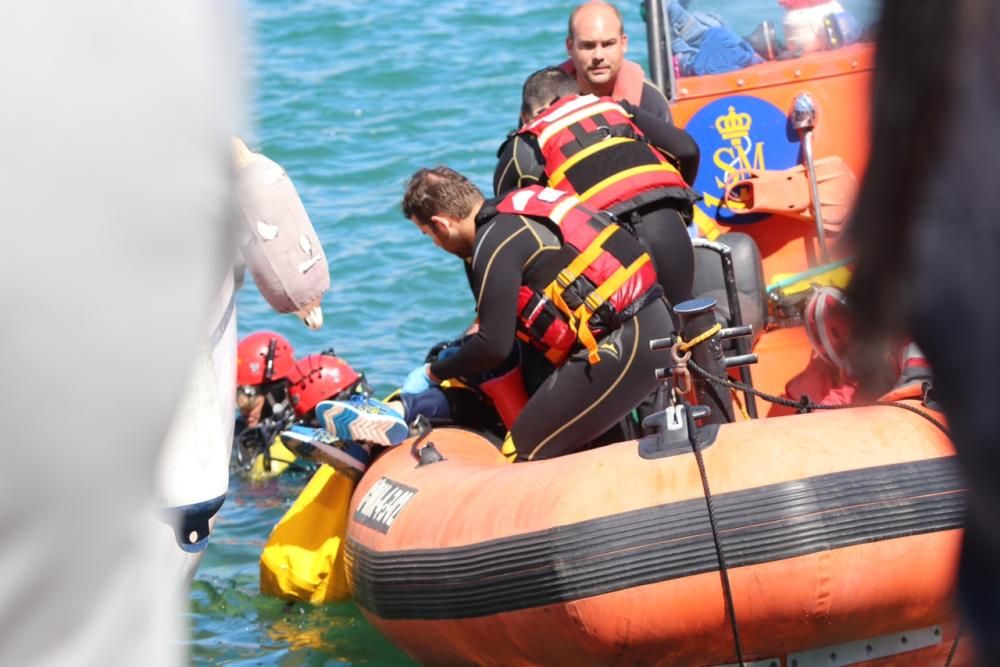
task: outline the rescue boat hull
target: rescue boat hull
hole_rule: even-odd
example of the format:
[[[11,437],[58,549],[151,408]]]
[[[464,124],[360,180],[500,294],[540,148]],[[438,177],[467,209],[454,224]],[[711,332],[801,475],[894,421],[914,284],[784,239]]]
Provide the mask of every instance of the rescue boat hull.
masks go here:
[[[348,577],[356,600],[371,622],[412,657],[425,664],[686,664],[721,665],[737,659],[702,479],[690,448],[657,453],[654,440],[631,441],[531,465],[508,465],[492,445],[467,432],[440,429],[428,437],[445,460],[420,466],[405,444],[385,454],[362,480],[352,502],[346,549]],[[948,653],[955,630],[950,602],[961,533],[964,493],[949,440],[928,420],[898,408],[872,407],[723,425],[703,453],[745,659],[791,664],[789,656],[854,642],[921,632],[926,641],[868,657],[899,655],[909,661]]]

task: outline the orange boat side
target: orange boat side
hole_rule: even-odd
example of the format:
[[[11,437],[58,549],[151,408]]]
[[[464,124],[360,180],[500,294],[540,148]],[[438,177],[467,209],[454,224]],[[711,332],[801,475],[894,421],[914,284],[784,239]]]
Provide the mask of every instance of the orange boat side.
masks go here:
[[[797,59],[773,61],[730,73],[678,80],[678,97],[672,106],[675,122],[690,132],[702,150],[701,168],[694,187],[705,199],[697,205],[696,218],[717,224],[721,231],[740,231],[750,234],[757,242],[763,257],[765,278],[769,281],[777,274],[799,272],[809,268],[809,259],[817,255],[816,236],[813,224],[781,216],[738,216],[719,206],[725,181],[744,169],[784,170],[802,162],[800,139],[786,118],[797,93],[809,92],[817,109],[817,123],[813,139],[815,159],[839,155],[860,181],[868,158],[868,114],[874,52],[873,44],[860,44],[833,51],[819,52]]]
[[[446,461],[420,466],[404,445],[385,454],[363,480],[352,503],[347,549],[349,574],[358,604],[375,626],[416,659],[431,664],[720,664],[736,660],[696,461],[688,449],[660,458],[642,458],[635,440],[531,465],[508,465],[490,444],[467,432],[439,429],[428,436]],[[963,488],[954,466],[952,446],[937,428],[917,415],[888,406],[784,417],[722,426],[704,457],[729,564],[735,604],[746,653],[762,658],[948,622],[952,581],[959,548]]]

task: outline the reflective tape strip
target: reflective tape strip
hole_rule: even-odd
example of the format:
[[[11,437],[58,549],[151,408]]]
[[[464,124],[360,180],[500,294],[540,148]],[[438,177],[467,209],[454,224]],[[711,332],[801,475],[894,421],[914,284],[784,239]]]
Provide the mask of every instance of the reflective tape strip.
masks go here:
[[[549,214],[549,218],[558,225],[561,225],[562,221],[570,210],[571,210],[581,201],[575,196],[568,196],[554,207]]]
[[[556,134],[562,131],[572,124],[577,123],[589,117],[608,111],[622,112],[621,107],[613,102],[602,102],[584,108],[574,112],[554,122],[541,133],[538,140],[540,148],[544,148],[547,142]]]

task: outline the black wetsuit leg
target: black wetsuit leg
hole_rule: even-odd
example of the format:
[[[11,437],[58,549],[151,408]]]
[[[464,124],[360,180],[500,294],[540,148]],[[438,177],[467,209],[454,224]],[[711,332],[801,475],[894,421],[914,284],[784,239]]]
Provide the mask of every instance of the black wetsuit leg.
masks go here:
[[[656,384],[655,368],[669,366],[669,352],[649,350],[649,340],[668,335],[672,328],[671,321],[665,306],[660,300],[649,305],[615,331],[599,340],[601,363],[590,365],[585,352],[575,354],[546,380],[532,397],[512,427],[511,434],[520,461],[547,459],[577,451],[611,427],[651,393]]]
[[[671,307],[693,297],[694,256],[690,238],[681,214],[664,200],[643,206],[635,211],[636,215],[632,215],[633,225],[640,240],[652,257],[660,284],[663,288],[665,297]]]

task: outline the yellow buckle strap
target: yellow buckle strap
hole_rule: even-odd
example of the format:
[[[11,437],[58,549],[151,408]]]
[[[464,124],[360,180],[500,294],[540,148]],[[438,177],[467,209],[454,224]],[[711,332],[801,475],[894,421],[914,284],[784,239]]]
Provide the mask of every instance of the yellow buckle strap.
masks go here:
[[[577,332],[577,336],[580,341],[588,352],[588,361],[592,366],[600,363],[598,344],[594,335],[589,326],[589,319],[593,313],[587,312],[582,314],[580,321],[580,326]]]
[[[567,267],[562,270],[554,283],[564,282],[564,288],[573,283],[604,251],[603,244],[615,233],[622,229],[614,224],[608,224],[591,242]]]
[[[588,361],[592,364],[599,363],[600,359],[598,349],[598,344],[589,326],[589,320],[598,307],[605,302],[630,278],[634,275],[646,264],[652,260],[648,253],[644,253],[627,267],[621,267],[585,298],[584,303],[574,314],[579,321],[578,338],[588,351]]]
[[[584,303],[591,312],[595,312],[607,301],[600,296],[596,290],[585,296]]]
[[[621,267],[617,270],[595,290],[595,294],[603,301],[607,300],[630,278],[634,275],[646,264],[652,261],[649,254],[645,252],[627,267]]]
[[[577,321],[574,311],[570,309],[563,298],[563,290],[554,282],[545,288],[545,295],[559,311],[569,318],[569,323],[570,328],[575,330],[574,326]]]
[[[598,362],[596,342],[586,325],[581,323],[581,317],[590,318],[585,304],[574,312],[566,303],[563,297],[564,290],[584,272],[603,251],[603,243],[621,228],[609,223],[591,242],[586,249],[582,252],[565,268],[558,275],[543,291],[560,312],[567,316],[569,326],[576,336],[587,348],[590,353],[591,364]],[[554,363],[559,363],[562,359],[560,354],[558,360],[546,353],[546,357]]]

